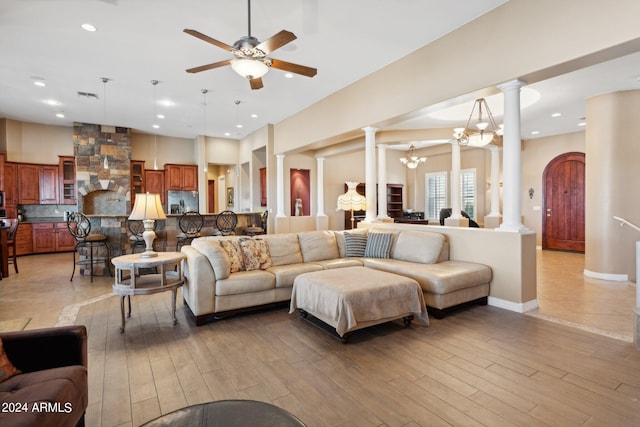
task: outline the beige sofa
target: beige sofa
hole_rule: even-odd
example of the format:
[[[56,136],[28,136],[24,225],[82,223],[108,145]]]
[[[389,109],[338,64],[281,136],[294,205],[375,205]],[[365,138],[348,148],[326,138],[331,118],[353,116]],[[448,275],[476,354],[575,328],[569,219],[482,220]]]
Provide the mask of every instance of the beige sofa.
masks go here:
[[[210,236],[195,239],[190,246],[184,246],[181,250],[185,256],[183,296],[198,326],[210,319],[219,318],[242,311],[290,301],[294,279],[301,273],[352,266],[363,266],[411,277],[420,283],[430,314],[437,318],[443,317],[446,310],[472,301],[486,305],[492,273],[490,267],[481,264],[449,259],[449,247],[444,235],[427,231],[411,231],[405,230],[393,232],[388,258],[368,257],[349,257],[353,248],[347,246],[345,233],[367,234],[367,230],[352,231],[319,231],[264,235],[256,238],[266,241],[268,256],[262,258],[260,269],[232,272],[234,255],[228,251],[232,240],[244,245],[251,243],[247,237],[229,236]],[[346,238],[353,241],[353,235]],[[370,235],[377,230],[369,230]]]

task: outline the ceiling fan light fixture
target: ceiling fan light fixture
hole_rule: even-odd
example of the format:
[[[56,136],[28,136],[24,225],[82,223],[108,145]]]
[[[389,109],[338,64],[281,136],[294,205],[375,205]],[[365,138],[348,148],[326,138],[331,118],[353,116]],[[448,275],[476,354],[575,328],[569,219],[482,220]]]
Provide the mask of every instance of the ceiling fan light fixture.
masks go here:
[[[234,71],[241,76],[248,79],[252,79],[259,78],[263,76],[269,71],[269,67],[261,61],[253,59],[235,59],[231,61],[231,66]]]

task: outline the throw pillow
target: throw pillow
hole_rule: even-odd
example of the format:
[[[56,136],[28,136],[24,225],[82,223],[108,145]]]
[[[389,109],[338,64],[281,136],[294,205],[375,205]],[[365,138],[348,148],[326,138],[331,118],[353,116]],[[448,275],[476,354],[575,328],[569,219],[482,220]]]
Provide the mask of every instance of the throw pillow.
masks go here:
[[[21,373],[9,360],[4,350],[3,344],[0,338],[0,383],[8,379],[17,374]]]
[[[393,235],[392,233],[369,233],[364,253],[364,257],[375,258],[389,258],[391,246]]]
[[[365,233],[356,233],[346,232],[344,234],[346,250],[345,253],[346,257],[363,257],[365,253],[366,245],[367,247],[368,235]]]
[[[232,239],[228,240],[221,240],[220,243],[222,247],[226,252],[229,257],[230,261],[230,273],[232,273],[245,270],[244,265],[242,252],[239,241],[238,239]]]
[[[267,243],[262,239],[250,239],[240,238],[239,241],[242,252],[245,270],[250,271],[259,269],[264,270],[272,266]]]

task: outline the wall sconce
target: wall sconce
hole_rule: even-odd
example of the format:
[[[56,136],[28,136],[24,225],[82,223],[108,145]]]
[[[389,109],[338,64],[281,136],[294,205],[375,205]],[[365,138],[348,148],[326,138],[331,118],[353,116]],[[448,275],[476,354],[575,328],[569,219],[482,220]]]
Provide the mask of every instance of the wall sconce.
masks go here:
[[[491,190],[492,185],[491,184],[491,179],[487,179],[487,190]],[[499,181],[499,188],[502,188],[503,186],[503,182],[501,181]]]
[[[529,188],[528,192],[530,200],[531,199],[533,199],[534,194],[534,190],[533,188]]]

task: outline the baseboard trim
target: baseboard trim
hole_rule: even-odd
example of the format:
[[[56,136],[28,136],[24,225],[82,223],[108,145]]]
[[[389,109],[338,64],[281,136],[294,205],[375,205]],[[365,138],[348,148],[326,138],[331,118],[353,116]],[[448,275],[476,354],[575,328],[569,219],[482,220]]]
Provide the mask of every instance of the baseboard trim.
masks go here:
[[[488,301],[488,305],[497,307],[501,308],[519,313],[524,313],[538,308],[538,299],[531,300],[523,303],[517,303],[510,301],[494,297],[489,296]]]
[[[629,281],[627,274],[612,274],[595,272],[585,269],[584,268],[583,274],[588,277],[602,280],[613,281],[618,281],[620,282]]]

